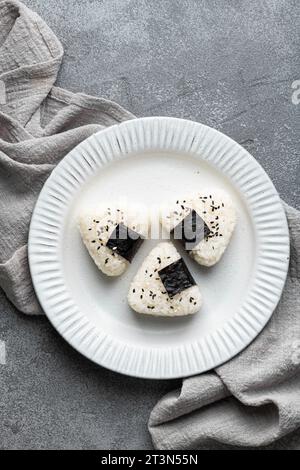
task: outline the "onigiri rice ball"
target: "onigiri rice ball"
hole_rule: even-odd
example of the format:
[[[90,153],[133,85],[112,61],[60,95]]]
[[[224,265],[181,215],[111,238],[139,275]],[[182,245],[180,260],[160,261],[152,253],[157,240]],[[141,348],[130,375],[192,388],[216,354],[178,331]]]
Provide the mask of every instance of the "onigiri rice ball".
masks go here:
[[[157,245],[149,254],[142,264],[131,284],[128,295],[128,302],[131,308],[138,313],[167,317],[182,316],[196,313],[200,308],[202,303],[202,299],[200,291],[186,265],[174,245],[168,241]]]
[[[172,203],[161,208],[161,212],[160,216],[161,222],[167,233],[172,233],[173,237],[179,239],[190,256],[201,265],[209,267],[215,265],[221,258],[229,243],[236,224],[236,213],[234,205],[230,197],[225,191],[218,189],[211,189],[191,194]],[[196,236],[193,238],[183,236],[183,227],[189,229],[193,228],[192,233]],[[198,229],[195,230],[196,220]]]
[[[118,207],[108,207],[90,211],[84,211],[80,214],[79,221],[79,228],[82,239],[91,257],[99,269],[108,276],[118,276],[124,273],[143,240],[147,236],[148,228],[147,220],[143,218],[134,210],[130,211]]]

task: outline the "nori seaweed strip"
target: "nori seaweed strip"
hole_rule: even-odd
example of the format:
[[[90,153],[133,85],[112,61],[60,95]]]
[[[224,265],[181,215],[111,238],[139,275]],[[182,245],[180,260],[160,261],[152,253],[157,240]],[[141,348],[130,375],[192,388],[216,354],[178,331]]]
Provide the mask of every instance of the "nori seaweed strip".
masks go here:
[[[106,246],[130,262],[131,262],[133,258],[143,241],[143,238],[136,232],[132,230],[120,222],[115,228],[108,241],[107,242]]]
[[[181,258],[162,269],[158,271],[161,280],[170,298],[174,297],[178,293],[179,293],[188,288],[197,285],[193,277],[189,271],[183,259]]]
[[[207,237],[212,233],[207,225],[204,221],[198,214],[195,210],[191,210],[187,216],[177,225],[175,227],[171,232],[174,239],[179,240],[187,251],[190,251],[197,246],[200,241]]]

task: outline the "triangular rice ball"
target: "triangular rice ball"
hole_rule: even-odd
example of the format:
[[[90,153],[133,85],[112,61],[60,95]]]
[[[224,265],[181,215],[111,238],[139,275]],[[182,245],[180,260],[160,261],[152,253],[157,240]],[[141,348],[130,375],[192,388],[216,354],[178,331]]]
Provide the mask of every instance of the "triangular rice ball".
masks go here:
[[[172,243],[166,242],[158,245],[152,250],[145,260],[134,278],[129,290],[128,297],[128,302],[132,309],[139,313],[161,316],[180,316],[192,314],[198,311],[202,303],[202,299],[200,291],[188,269],[180,255]]]
[[[208,266],[212,266],[219,261],[227,247],[231,238],[236,222],[236,212],[231,198],[223,191],[219,190],[209,190],[189,195],[161,209],[161,223],[168,233],[171,233],[173,237],[179,239],[183,246],[192,258],[201,265]]]
[[[99,269],[105,274],[109,276],[117,276],[122,274],[128,266],[140,245],[142,241],[147,235],[148,228],[146,219],[141,220],[140,215],[135,210],[129,211],[121,208],[109,207],[108,208],[82,212],[79,219],[79,228],[82,239],[90,255]]]

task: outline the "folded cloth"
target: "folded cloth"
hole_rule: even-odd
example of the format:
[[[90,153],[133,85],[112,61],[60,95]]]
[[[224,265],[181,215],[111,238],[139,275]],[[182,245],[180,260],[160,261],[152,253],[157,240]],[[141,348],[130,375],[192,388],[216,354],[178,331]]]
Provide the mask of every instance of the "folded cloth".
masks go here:
[[[27,251],[28,229],[33,208],[42,186],[56,164],[75,146],[90,135],[106,127],[134,117],[120,106],[110,101],[81,94],[75,94],[54,86],[63,56],[62,45],[51,30],[40,17],[17,0],[0,1],[0,286],[16,307],[23,312],[30,314],[42,313],[33,289],[28,268]]]
[[[289,271],[282,297],[271,319],[263,331],[250,346],[235,358],[213,371],[184,380],[180,389],[172,392],[163,397],[152,411],[149,422],[149,429],[156,449],[202,449],[229,443],[234,446],[260,446],[269,444],[300,427],[300,251],[300,212],[286,205],[285,206],[290,231],[291,253]]]

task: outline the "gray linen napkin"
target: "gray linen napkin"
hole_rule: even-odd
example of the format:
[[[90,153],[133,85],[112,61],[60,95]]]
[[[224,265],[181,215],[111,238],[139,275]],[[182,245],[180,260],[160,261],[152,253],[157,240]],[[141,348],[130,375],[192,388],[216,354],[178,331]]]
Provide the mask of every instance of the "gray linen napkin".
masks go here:
[[[42,313],[33,289],[28,268],[27,251],[28,228],[33,208],[39,193],[45,181],[56,164],[75,146],[90,135],[106,127],[134,117],[120,106],[109,101],[81,94],[75,94],[53,86],[62,61],[63,51],[61,44],[42,19],[19,1],[0,1],[0,286],[16,307],[23,312],[30,314]]]
[[[217,444],[229,444],[237,446],[262,446],[272,442],[300,427],[300,243],[300,212],[285,205],[291,240],[291,254],[289,271],[282,297],[268,325],[250,346],[235,358],[211,372],[185,379],[180,389],[172,392],[163,397],[152,411],[149,422],[149,428],[155,447],[159,449],[197,449],[210,448]]]

